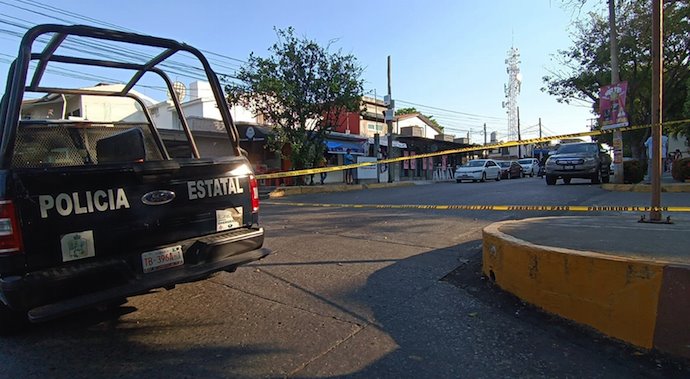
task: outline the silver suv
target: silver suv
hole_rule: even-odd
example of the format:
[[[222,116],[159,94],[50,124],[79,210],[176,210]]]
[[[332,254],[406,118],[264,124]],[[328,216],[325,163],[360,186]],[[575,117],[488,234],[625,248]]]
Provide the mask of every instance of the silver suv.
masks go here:
[[[593,184],[608,183],[610,174],[609,167],[611,163],[611,158],[606,150],[601,147],[597,142],[590,143],[576,143],[564,144],[559,147],[555,154],[551,155],[546,162],[545,173],[546,181],[547,185],[555,185],[557,180],[561,178],[565,184],[569,184],[572,178],[576,178],[591,179]]]

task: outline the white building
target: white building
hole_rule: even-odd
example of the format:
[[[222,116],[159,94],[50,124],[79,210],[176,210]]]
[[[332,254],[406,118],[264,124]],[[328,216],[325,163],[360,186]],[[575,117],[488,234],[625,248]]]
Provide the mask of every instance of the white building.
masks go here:
[[[430,139],[434,139],[437,135],[442,134],[442,130],[437,126],[427,117],[419,113],[414,113],[410,114],[407,114],[396,117],[395,126],[398,132],[402,136],[408,136],[421,137]]]
[[[75,119],[95,121],[143,121],[143,115],[141,107],[135,100],[126,97],[62,94],[50,94],[41,98],[23,101],[21,115],[22,119]],[[83,88],[84,90],[97,91],[120,91],[124,88],[124,84],[99,84],[93,87]],[[130,92],[139,97],[147,107],[155,104],[156,100],[135,91]]]
[[[220,112],[218,108],[209,83],[202,81],[196,81],[189,84],[189,90],[184,89],[182,99],[180,99],[182,111],[188,120],[194,118],[199,119],[222,120]],[[175,107],[171,100],[167,100],[148,107],[152,116],[154,124],[157,128],[178,130],[182,129]],[[260,117],[254,116],[250,110],[240,106],[231,106],[231,115],[234,122],[242,122],[259,123]]]

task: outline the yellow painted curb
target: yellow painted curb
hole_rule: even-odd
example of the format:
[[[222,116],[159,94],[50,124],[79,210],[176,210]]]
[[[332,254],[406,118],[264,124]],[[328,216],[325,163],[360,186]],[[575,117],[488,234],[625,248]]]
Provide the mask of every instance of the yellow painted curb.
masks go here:
[[[602,189],[610,191],[625,192],[651,192],[651,185],[647,184],[616,184],[609,183],[600,185]],[[672,192],[676,193],[683,192],[690,192],[690,185],[685,183],[676,183],[672,184],[662,184],[661,188],[662,192]]]
[[[415,183],[411,182],[395,182],[393,183],[376,183],[364,184],[363,186],[368,189],[376,189],[394,187],[404,187],[415,186]]]
[[[665,263],[568,249],[536,245],[516,238],[500,231],[500,226],[521,221],[506,221],[490,225],[483,230],[483,272],[499,286],[526,301],[558,315],[595,328],[608,335],[645,348],[653,348],[657,308]]]

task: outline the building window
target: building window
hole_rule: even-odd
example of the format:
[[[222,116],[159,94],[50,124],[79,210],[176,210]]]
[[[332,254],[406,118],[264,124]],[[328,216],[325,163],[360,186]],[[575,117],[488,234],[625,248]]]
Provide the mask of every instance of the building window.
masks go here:
[[[381,133],[383,130],[383,124],[373,124],[369,123],[367,126],[368,130],[373,132],[377,132]]]

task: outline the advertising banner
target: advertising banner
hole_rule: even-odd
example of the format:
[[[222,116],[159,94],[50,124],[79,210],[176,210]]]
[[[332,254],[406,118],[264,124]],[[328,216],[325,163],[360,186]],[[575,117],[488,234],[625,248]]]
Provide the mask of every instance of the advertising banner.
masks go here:
[[[415,170],[416,170],[417,166],[417,160],[415,159],[410,159],[410,169]],[[410,152],[410,156],[415,156],[416,154],[416,152]]]
[[[409,160],[404,160],[403,163],[403,169],[409,169]],[[407,157],[409,155],[408,151],[403,151],[404,158],[405,157]]]
[[[625,109],[626,102],[627,82],[618,82],[620,83],[604,86],[600,88],[600,101],[599,108],[601,125],[603,130],[614,128],[628,126],[628,122],[627,113]]]

